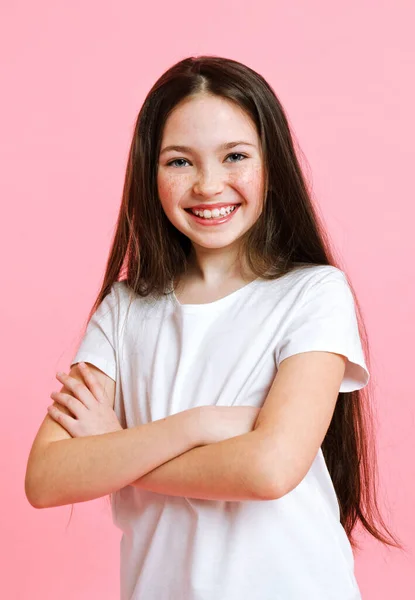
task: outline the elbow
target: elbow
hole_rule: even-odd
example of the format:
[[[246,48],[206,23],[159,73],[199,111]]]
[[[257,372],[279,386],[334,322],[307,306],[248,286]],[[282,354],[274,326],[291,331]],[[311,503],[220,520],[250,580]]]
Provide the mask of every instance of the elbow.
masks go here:
[[[26,470],[24,485],[25,496],[32,507],[39,509],[42,508],[47,508],[53,505],[47,495],[48,486],[47,483],[47,478],[40,468],[40,464],[36,461],[33,455],[29,459]]]
[[[274,469],[269,467],[270,461],[261,454],[253,461],[255,466],[252,478],[253,480],[253,487],[256,497],[261,500],[275,500],[283,495],[277,485],[275,462],[271,461],[274,465]]]
[[[262,481],[260,486],[257,484],[256,491],[258,499],[263,500],[273,500],[277,499],[283,495],[285,495],[276,490],[275,485],[270,480],[270,478],[265,479],[267,480]]]
[[[253,478],[254,482],[254,488],[258,499],[265,500],[275,500],[280,498],[290,491],[281,479],[281,469],[277,468],[278,462],[275,458],[275,454],[273,453],[262,452],[256,454],[255,466]]]
[[[272,471],[268,469],[267,473],[264,473],[262,478],[261,497],[265,500],[276,500],[281,498],[289,493],[297,487],[301,482],[304,476],[298,477],[288,476],[284,478],[281,473],[275,467]]]
[[[38,509],[47,508],[50,507],[46,504],[40,501],[35,497],[30,496],[26,494],[26,496],[29,502],[33,508]]]
[[[47,487],[40,482],[35,484],[25,480],[25,494],[28,501],[32,507],[37,509],[50,508],[60,506],[68,503],[57,497],[56,498],[51,495],[47,493]]]
[[[36,474],[28,472],[25,479],[25,494],[27,499],[31,506],[37,509],[50,508],[68,504],[55,487],[57,486],[49,485],[47,477],[38,472]]]
[[[24,485],[25,493],[27,499],[31,506],[38,509],[48,507],[46,500],[43,496],[41,487],[34,482],[32,477],[30,473],[26,473]]]
[[[255,471],[253,477],[254,487],[258,498],[264,500],[276,500],[281,498],[290,492],[299,485],[307,473],[308,468],[295,468],[294,461],[288,459],[287,453],[280,449],[277,451],[274,443],[271,445],[265,438],[257,436],[255,446]],[[258,428],[255,433],[259,431]]]

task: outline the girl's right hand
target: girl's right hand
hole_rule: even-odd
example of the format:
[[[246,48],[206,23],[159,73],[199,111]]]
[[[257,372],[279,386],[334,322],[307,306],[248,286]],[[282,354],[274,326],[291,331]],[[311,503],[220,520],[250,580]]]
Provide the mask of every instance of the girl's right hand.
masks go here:
[[[202,418],[204,422],[203,426],[206,432],[206,436],[207,444],[220,442],[252,431],[258,416],[261,409],[253,406],[202,406],[204,414]]]

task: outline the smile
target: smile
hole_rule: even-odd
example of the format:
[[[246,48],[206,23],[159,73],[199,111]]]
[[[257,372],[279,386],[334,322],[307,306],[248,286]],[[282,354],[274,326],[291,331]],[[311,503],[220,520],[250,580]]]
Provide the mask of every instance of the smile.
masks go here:
[[[231,205],[228,207],[220,209],[214,209],[211,211],[206,209],[202,210],[192,209],[185,209],[186,211],[192,218],[196,222],[203,225],[208,226],[220,225],[229,221],[230,221],[233,216],[239,208],[240,204],[235,205]]]

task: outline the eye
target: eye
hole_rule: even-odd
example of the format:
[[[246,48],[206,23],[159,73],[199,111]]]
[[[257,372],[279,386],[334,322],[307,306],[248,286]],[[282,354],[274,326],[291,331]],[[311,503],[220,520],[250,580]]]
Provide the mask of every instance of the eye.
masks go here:
[[[167,167],[168,166],[180,167],[184,165],[177,165],[178,161],[183,161],[188,163],[187,159],[181,158],[177,158],[167,163]],[[241,157],[242,159],[247,158],[247,156],[243,154],[239,153],[232,153],[227,156],[227,158],[232,157]],[[235,160],[237,161],[230,161],[233,162],[240,162],[240,160]]]
[[[178,162],[179,161],[183,161],[188,162],[187,160],[182,158],[177,158],[179,159],[174,159],[174,160],[167,163],[167,166],[173,166],[173,164]],[[175,166],[177,166],[176,164]]]
[[[247,158],[246,155],[245,155],[238,153],[233,153],[229,155],[228,155],[227,159],[228,158],[231,156],[238,156],[243,158]],[[230,161],[233,162],[241,162],[238,160],[236,161]]]

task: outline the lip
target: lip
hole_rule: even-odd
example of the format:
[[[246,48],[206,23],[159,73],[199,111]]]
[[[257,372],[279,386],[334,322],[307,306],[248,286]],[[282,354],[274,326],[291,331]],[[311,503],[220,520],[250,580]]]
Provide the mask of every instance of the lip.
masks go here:
[[[236,212],[239,210],[240,205],[239,203],[231,213],[220,218],[215,218],[205,219],[193,214],[190,209],[186,209],[187,214],[197,223],[203,226],[217,226],[225,223],[231,220]]]
[[[203,209],[212,210],[216,208],[219,209],[223,207],[236,206],[241,203],[232,203],[226,202],[228,203],[207,204],[200,204],[195,206],[189,207],[188,206],[185,210],[196,209],[205,210]]]

